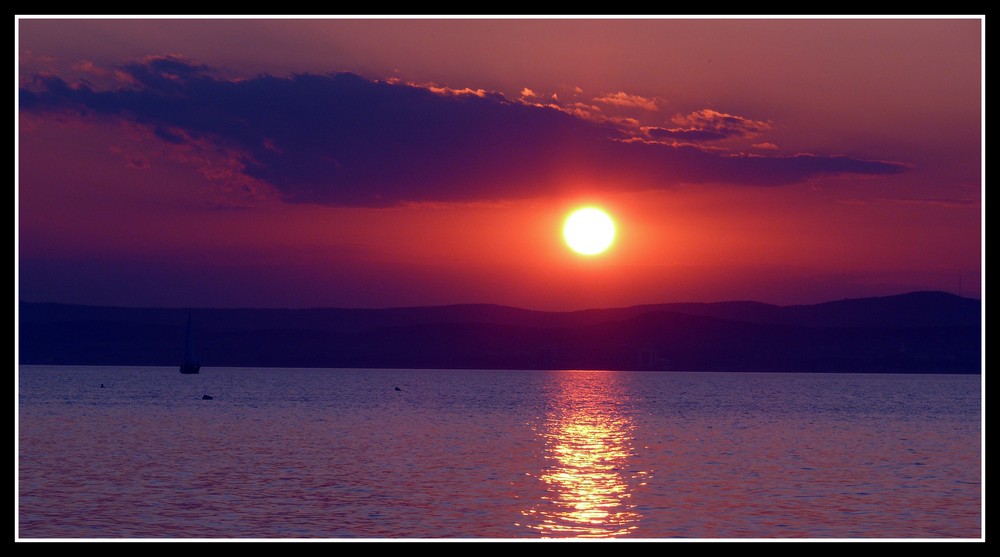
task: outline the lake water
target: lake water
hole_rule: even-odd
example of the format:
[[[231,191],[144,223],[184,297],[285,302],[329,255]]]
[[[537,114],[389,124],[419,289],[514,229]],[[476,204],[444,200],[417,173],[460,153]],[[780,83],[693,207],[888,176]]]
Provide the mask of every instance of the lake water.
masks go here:
[[[869,538],[912,539],[979,539],[983,536],[981,376],[913,375],[538,371],[356,370],[204,368],[200,375],[180,375],[174,367],[19,367],[18,538],[40,538],[525,539],[577,537],[655,539]]]

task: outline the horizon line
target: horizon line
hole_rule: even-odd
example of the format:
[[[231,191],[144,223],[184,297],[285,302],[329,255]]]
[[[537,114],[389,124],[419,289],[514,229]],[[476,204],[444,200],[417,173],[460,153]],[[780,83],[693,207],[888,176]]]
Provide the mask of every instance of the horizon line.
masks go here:
[[[749,299],[734,299],[711,301],[671,301],[642,303],[626,305],[586,307],[574,309],[553,310],[537,309],[514,305],[491,302],[464,302],[415,305],[377,306],[303,306],[299,307],[279,306],[165,306],[96,304],[50,301],[33,301],[18,299],[17,304],[50,305],[133,310],[158,310],[181,311],[204,310],[255,310],[280,311],[343,310],[376,311],[439,308],[472,307],[476,306],[506,308],[542,313],[570,313],[586,311],[623,309],[684,304],[707,305],[741,303],[750,303],[782,308],[812,306],[845,301],[893,298],[918,294],[941,294],[967,300],[983,301],[982,294],[975,296],[963,295],[943,290],[914,290],[893,294],[837,298],[814,303],[778,304]]]

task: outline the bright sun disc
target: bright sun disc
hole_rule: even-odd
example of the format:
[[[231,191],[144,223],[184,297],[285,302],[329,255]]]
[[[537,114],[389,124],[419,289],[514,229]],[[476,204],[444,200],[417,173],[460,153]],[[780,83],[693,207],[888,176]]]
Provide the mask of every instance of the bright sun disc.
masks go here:
[[[615,227],[611,218],[604,212],[598,209],[588,207],[577,210],[567,218],[563,231],[565,239],[570,248],[578,253],[586,255],[593,255],[605,251],[611,244],[615,235]]]

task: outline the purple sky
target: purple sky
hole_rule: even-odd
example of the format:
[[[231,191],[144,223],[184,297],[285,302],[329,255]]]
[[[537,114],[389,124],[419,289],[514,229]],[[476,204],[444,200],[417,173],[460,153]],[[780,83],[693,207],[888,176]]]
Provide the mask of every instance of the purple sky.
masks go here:
[[[783,305],[934,289],[980,297],[983,254],[983,18],[935,19],[470,19],[18,19],[18,72],[16,265],[20,300],[130,306],[297,307],[382,307],[484,302],[538,309],[573,309],[677,301],[755,300]],[[617,222],[617,242],[601,256],[583,257],[568,250],[559,233],[568,212],[583,203],[604,207]]]

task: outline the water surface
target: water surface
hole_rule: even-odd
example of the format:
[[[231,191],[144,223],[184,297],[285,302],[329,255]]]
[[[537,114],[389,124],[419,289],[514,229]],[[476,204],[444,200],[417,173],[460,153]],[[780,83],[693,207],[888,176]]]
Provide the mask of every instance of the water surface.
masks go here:
[[[476,538],[524,539],[573,537],[674,538],[981,538],[981,376],[927,375],[522,371],[263,369],[204,368],[200,375],[182,376],[174,367],[19,367],[18,525],[20,538]]]

